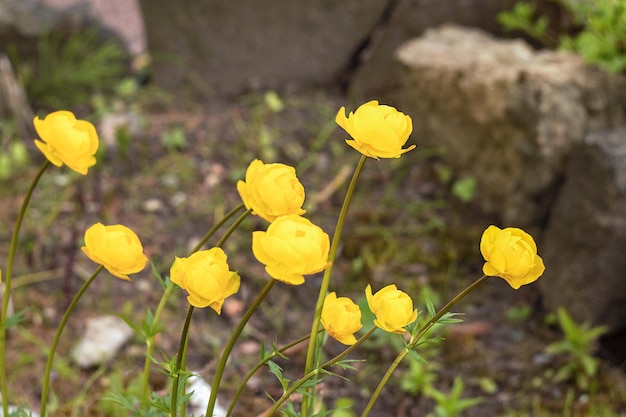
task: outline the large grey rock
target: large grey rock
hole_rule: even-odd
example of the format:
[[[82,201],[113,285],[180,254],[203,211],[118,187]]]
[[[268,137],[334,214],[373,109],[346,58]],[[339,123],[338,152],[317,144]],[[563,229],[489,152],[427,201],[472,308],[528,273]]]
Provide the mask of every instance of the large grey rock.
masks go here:
[[[525,227],[544,223],[552,202],[552,196],[563,175],[563,161],[573,144],[582,144],[587,132],[623,125],[626,94],[624,78],[612,76],[585,64],[578,56],[550,51],[536,52],[521,40],[499,40],[481,31],[450,26],[427,31],[423,37],[406,42],[397,52],[397,58],[403,71],[403,87],[399,93],[398,104],[405,112],[414,116],[414,138],[419,143],[444,148],[447,161],[460,172],[475,176],[481,186],[478,200],[486,211],[498,213],[506,224],[515,224]]]
[[[565,179],[550,213],[549,222],[541,243],[545,263],[548,267],[546,279],[540,279],[538,283],[542,291],[544,302],[552,309],[562,306],[566,307],[580,323],[586,321],[605,324],[614,330],[626,329],[626,128],[588,134],[583,143],[571,148],[564,173]]]
[[[482,32],[455,27],[443,27],[405,44],[398,50],[397,57],[403,70],[404,87],[397,105],[414,118],[414,139],[418,144],[441,146],[445,152],[444,158],[461,174],[474,176],[479,184],[477,201],[484,209],[500,216],[502,225],[523,227],[539,238],[540,254],[545,258],[546,272],[538,284],[547,307],[565,306],[577,321],[608,325],[614,330],[626,327],[626,145],[626,82],[623,76],[610,75],[587,65],[577,56],[549,51],[536,52],[523,42],[498,40]]]
[[[149,49],[154,58],[153,67],[155,82],[177,92],[185,85],[202,94],[237,94],[250,89],[284,87],[295,85],[327,84],[336,78],[348,64],[353,53],[361,42],[368,38],[390,0],[309,1],[305,0],[246,0],[212,1],[183,0],[175,2],[168,0],[141,0],[140,4],[144,15]]]
[[[401,77],[400,70],[394,61],[394,53],[401,44],[422,35],[426,30],[446,23],[478,28],[487,32],[497,34],[503,32],[497,22],[497,14],[502,11],[511,9],[517,0],[474,0],[452,1],[430,0],[413,0],[409,1],[397,1],[387,20],[371,38],[371,43],[361,56],[362,60],[351,76],[349,82],[349,92],[351,97],[359,103],[374,99],[393,99],[395,92],[401,85]]]

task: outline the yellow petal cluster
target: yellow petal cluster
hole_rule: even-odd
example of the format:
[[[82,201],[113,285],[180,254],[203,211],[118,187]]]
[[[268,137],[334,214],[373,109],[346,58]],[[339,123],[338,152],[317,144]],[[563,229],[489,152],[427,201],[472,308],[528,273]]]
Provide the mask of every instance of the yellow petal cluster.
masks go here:
[[[393,107],[385,105],[379,105],[378,101],[374,100],[361,105],[355,112],[351,112],[346,118],[345,107],[341,107],[336,116],[335,121],[341,127],[354,139],[345,142],[364,155],[375,159],[384,158],[395,158],[415,148],[415,145],[402,149],[412,132],[412,118],[398,111]]]
[[[34,127],[41,140],[35,140],[35,145],[51,163],[59,167],[65,164],[71,169],[83,175],[87,174],[88,168],[96,164],[95,154],[98,149],[99,141],[94,125],[85,120],[76,119],[73,113],[63,110],[48,114],[43,120],[38,117],[34,117]]]
[[[366,298],[369,307],[376,317],[373,323],[378,327],[388,332],[401,334],[407,331],[406,327],[417,319],[418,311],[413,309],[413,301],[405,292],[398,290],[395,285],[389,285],[383,288],[374,294],[372,294],[371,285],[366,286]]]
[[[114,225],[106,226],[100,223],[96,223],[86,230],[84,238],[85,245],[81,248],[88,258],[97,263],[102,265],[113,275],[124,280],[131,280],[127,275],[137,273],[144,269],[148,260],[143,251],[142,245],[136,234],[128,227],[121,225]]]
[[[253,213],[272,223],[278,217],[294,214],[301,215],[306,212],[302,208],[305,197],[304,187],[297,178],[295,168],[279,163],[265,164],[259,160],[253,160],[246,171],[245,180],[237,182],[237,189],[246,207],[253,210]]]
[[[331,292],[326,296],[321,313],[321,322],[327,333],[332,337],[341,343],[347,345],[352,345],[357,342],[354,334],[362,328],[361,317],[361,312],[358,306],[350,299],[346,297],[337,297],[335,292]]]
[[[252,245],[253,252],[258,261],[265,265],[265,269],[270,276],[291,285],[299,285],[304,283],[304,276],[320,272],[329,266],[328,257],[330,246],[329,236],[322,229],[305,218],[297,215],[278,217],[268,228],[266,232],[259,231],[253,232]]]
[[[171,281],[188,292],[187,300],[192,306],[200,308],[211,307],[217,314],[221,314],[221,310],[225,299],[238,291],[240,286],[240,278],[237,272],[230,271],[227,262],[227,257],[222,249],[216,247],[208,250],[199,251],[186,258],[176,258],[170,270],[170,277]]]
[[[501,229],[491,224],[483,233],[480,244],[480,250],[486,262],[483,267],[484,274],[488,276],[497,276],[506,280],[512,288],[517,289],[521,286],[534,282],[543,274],[545,268],[542,258],[537,255],[536,243],[529,234],[518,228],[509,228]]]

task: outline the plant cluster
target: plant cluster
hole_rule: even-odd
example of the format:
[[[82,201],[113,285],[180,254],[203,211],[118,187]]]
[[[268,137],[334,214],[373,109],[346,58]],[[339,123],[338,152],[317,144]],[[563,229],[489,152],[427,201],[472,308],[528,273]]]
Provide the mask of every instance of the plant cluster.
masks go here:
[[[556,33],[550,29],[551,23],[548,17],[544,15],[537,15],[536,6],[530,2],[517,2],[511,11],[503,12],[498,16],[499,23],[508,31],[520,31],[525,33],[547,46],[556,47],[579,54],[588,62],[595,64],[608,71],[616,73],[623,72],[626,68],[626,2],[622,0],[552,0],[559,5],[564,12],[565,19],[572,19],[566,26],[571,33]]]
[[[263,415],[318,416],[331,414],[320,405],[315,387],[329,376],[336,375],[335,367],[352,370],[350,355],[377,331],[382,331],[397,339],[401,348],[380,379],[361,415],[368,415],[397,368],[407,356],[419,359],[423,344],[441,341],[433,332],[436,326],[460,322],[451,309],[490,277],[501,277],[514,289],[533,282],[543,274],[545,267],[532,237],[521,229],[488,226],[481,237],[480,251],[484,259],[483,275],[438,310],[427,297],[424,311],[419,311],[410,295],[391,283],[378,289],[363,285],[367,308],[332,290],[332,273],[349,207],[367,159],[398,158],[416,147],[404,147],[412,131],[412,118],[389,106],[370,101],[347,115],[344,107],[340,108],[334,120],[352,137],[345,142],[361,154],[348,188],[332,237],[307,217],[303,206],[305,191],[293,167],[278,163],[251,162],[237,188],[242,201],[208,232],[187,256],[175,257],[165,279],[155,273],[163,288],[162,298],[154,314],[149,310],[145,321],[140,325],[129,323],[146,342],[145,366],[140,376],[140,392],[109,396],[132,416],[184,416],[191,393],[186,393],[185,385],[192,375],[187,369],[186,362],[191,323],[195,309],[208,307],[220,315],[225,300],[238,292],[242,278],[232,267],[222,245],[248,216],[255,215],[267,222],[266,229],[252,233],[252,254],[263,266],[269,278],[234,328],[219,357],[204,415],[213,417],[220,385],[231,353],[247,323],[275,285],[312,285],[306,276],[323,272],[321,284],[311,292],[318,296],[309,334],[280,346],[272,343],[272,350],[263,347],[258,365],[244,376],[227,412],[231,415],[247,381],[264,365],[278,378],[284,392]],[[8,314],[14,262],[19,245],[20,228],[33,193],[41,177],[51,165],[64,166],[84,176],[95,163],[100,140],[91,122],[78,119],[70,111],[57,111],[33,122],[40,138],[34,142],[47,160],[34,178],[27,192],[15,223],[4,278],[5,288],[0,326],[0,380],[4,415],[21,415],[19,411],[9,414],[10,393],[7,377],[7,329],[20,320],[24,313]],[[82,252],[98,266],[77,292],[62,318],[50,348],[42,382],[40,416],[47,417],[51,385],[51,372],[57,346],[69,317],[84,293],[103,270],[124,281],[145,268],[149,261],[137,234],[126,225],[97,223],[86,229]],[[165,361],[158,361],[154,355],[163,307],[173,292],[181,289],[187,293],[188,306],[177,352]],[[478,399],[462,399],[463,383],[458,378],[448,395],[432,389],[429,394],[437,403],[432,416],[454,416],[477,403]],[[297,380],[289,379],[275,360],[291,347],[308,341],[305,367]],[[158,363],[170,379],[166,394],[152,392],[149,379],[152,363]],[[327,360],[322,351],[328,336],[343,345],[342,352]],[[205,250],[208,241],[227,223],[229,228],[214,245]],[[372,323],[363,324],[363,316],[373,316]]]

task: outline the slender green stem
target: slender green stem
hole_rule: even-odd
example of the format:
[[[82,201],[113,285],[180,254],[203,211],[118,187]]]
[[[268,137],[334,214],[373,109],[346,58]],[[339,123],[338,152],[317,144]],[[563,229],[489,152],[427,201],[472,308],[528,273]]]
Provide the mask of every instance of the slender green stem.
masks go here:
[[[54,338],[50,348],[44,374],[41,401],[40,416],[46,417],[46,411],[48,396],[50,385],[50,377],[54,356],[62,333],[72,312],[84,293],[97,276],[104,268],[101,264],[91,276],[81,287],[72,300],[65,312],[58,327]]]
[[[252,209],[248,209],[238,217],[228,229],[215,246],[221,248],[230,236],[243,221],[252,213]]]
[[[193,305],[189,305],[183,328],[178,351],[176,367],[174,370],[174,377],[171,396],[170,415],[172,417],[176,417],[177,413],[177,404],[180,375],[184,370],[183,362],[186,355],[186,351],[188,338],[188,334],[192,316],[194,309]]]
[[[349,347],[340,354],[320,366],[317,367],[309,372],[295,383],[287,390],[283,394],[277,402],[268,411],[265,415],[265,417],[271,417],[282,405],[286,401],[306,382],[320,373],[321,370],[331,367],[337,363],[353,351],[372,335],[377,329],[374,325],[370,330],[357,340],[357,342]],[[306,394],[303,399],[306,397]]]
[[[246,206],[242,203],[234,208],[229,212],[217,223],[209,230],[192,250],[192,254],[200,250],[206,243],[215,233],[218,229],[222,226],[232,217],[239,211]]]
[[[238,399],[244,390],[247,383],[254,374],[260,369],[268,362],[272,359],[289,349],[309,339],[311,334],[307,334],[298,339],[274,351],[261,360],[255,367],[248,372],[243,380],[240,384],[233,398],[225,416],[226,417],[230,416],[236,404]]]
[[[316,366],[315,360],[318,352],[317,342],[317,338],[323,304],[328,290],[334,261],[336,257],[345,220],[347,216],[348,209],[356,188],[357,182],[367,157],[362,155],[356,167],[351,181],[348,188],[336,225],[329,253],[329,258],[330,266],[325,270],[320,288],[311,329],[311,336],[308,348],[304,373],[308,375]],[[303,396],[301,413],[302,417],[306,417],[308,412],[308,402],[309,396]]]
[[[146,402],[150,400],[149,384],[150,372],[152,364],[152,358],[154,350],[156,334],[153,334],[146,339],[146,358],[144,363],[144,367],[142,379],[142,386],[141,391]],[[170,280],[156,309],[153,321],[153,326],[156,326],[159,322],[163,311],[171,293],[172,293],[175,286]]]
[[[9,401],[7,375],[6,372],[6,326],[8,318],[8,307],[11,294],[11,283],[13,268],[19,237],[20,230],[26,211],[35,188],[43,174],[50,164],[47,159],[34,178],[28,190],[24,199],[17,218],[11,240],[4,285],[5,285],[0,318],[0,388],[2,403],[3,415],[9,416],[8,407]]]
[[[482,276],[448,302],[445,306],[440,309],[438,313],[429,320],[410,341],[408,345],[400,352],[388,369],[376,388],[364,410],[361,417],[367,417],[381,393],[384,386],[385,386],[392,374],[400,363],[406,356],[410,350],[415,348],[421,339],[451,308],[479,286],[489,277]]]
[[[230,354],[238,338],[242,332],[249,319],[250,319],[276,282],[273,278],[265,286],[255,299],[240,321],[237,326],[233,331],[229,340],[221,356],[216,369],[213,381],[211,385],[211,392],[205,416],[213,416],[213,412],[217,399],[217,395],[226,364]]]

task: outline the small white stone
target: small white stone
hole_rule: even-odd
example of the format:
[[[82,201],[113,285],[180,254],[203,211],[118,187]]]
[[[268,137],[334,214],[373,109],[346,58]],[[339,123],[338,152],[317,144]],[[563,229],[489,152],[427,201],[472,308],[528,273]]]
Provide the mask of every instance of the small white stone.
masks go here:
[[[71,354],[73,360],[80,368],[88,368],[100,365],[112,359],[120,348],[126,343],[133,334],[133,330],[121,319],[115,316],[107,315],[88,319],[86,325],[82,338],[74,347]]]
[[[211,386],[194,372],[187,380],[186,393],[193,393],[188,402],[188,411],[190,416],[203,416],[206,410],[211,392]],[[213,412],[213,417],[226,417],[226,410],[220,406],[218,402],[216,402]]]

